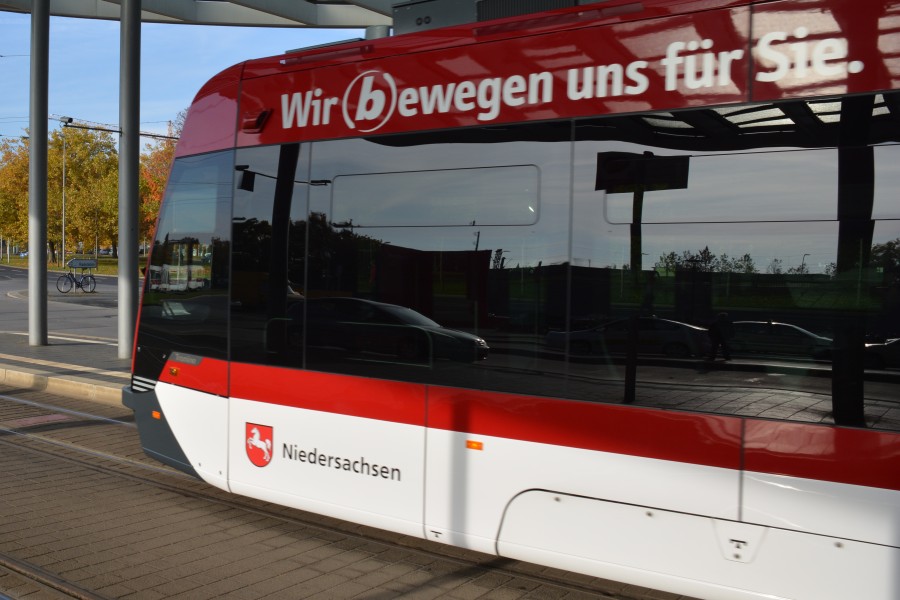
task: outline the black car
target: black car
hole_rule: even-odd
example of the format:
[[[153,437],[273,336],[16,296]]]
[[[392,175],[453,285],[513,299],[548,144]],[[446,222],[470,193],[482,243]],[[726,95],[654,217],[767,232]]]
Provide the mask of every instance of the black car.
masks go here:
[[[364,299],[346,297],[316,298],[293,303],[288,314],[298,326],[294,334],[299,334],[305,321],[307,348],[355,355],[361,358],[392,360],[415,363],[430,363],[437,360],[472,362],[487,359],[490,346],[481,338],[473,334],[445,327],[407,307]]]
[[[660,354],[672,357],[702,356],[708,352],[710,343],[707,329],[685,323],[657,317],[639,317],[637,321],[638,333],[638,354]],[[629,319],[618,319],[590,329],[574,331],[550,331],[545,338],[545,343],[549,348],[564,349],[567,343],[570,351],[574,354],[620,354],[626,352],[629,332]]]
[[[889,339],[882,343],[865,343],[865,363],[868,368],[877,369],[893,368],[900,367],[900,338]]]
[[[733,325],[734,335],[730,342],[731,350],[736,353],[754,353],[778,356],[782,355],[811,357],[824,359],[831,358],[832,342],[830,338],[818,335],[792,324],[769,321],[735,321]]]

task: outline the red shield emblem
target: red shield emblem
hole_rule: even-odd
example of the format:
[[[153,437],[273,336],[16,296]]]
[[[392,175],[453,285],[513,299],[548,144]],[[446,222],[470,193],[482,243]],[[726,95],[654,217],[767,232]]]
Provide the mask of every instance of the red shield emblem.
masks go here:
[[[258,467],[264,467],[270,463],[273,455],[273,427],[251,423],[246,423],[246,452],[251,463]]]

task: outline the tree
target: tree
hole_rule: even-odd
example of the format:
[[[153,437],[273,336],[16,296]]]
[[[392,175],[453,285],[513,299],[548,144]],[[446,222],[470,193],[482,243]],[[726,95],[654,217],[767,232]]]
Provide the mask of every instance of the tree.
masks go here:
[[[117,228],[117,187],[109,184],[118,180],[118,156],[115,138],[111,132],[77,127],[66,127],[51,132],[48,147],[48,240],[52,257],[56,258],[62,242],[63,192],[63,167],[65,167],[65,222],[66,251],[72,251],[80,246],[86,251],[93,249],[96,239],[105,244],[114,238]]]
[[[52,260],[61,262],[63,203],[63,166],[65,166],[65,234],[67,251],[72,251],[80,247],[89,252],[97,246],[118,245],[118,166],[117,141],[112,132],[80,127],[76,121],[72,126],[51,131],[48,142],[47,214],[47,238]],[[29,138],[0,138],[0,236],[24,245],[28,242],[29,186]],[[146,238],[152,234],[175,151],[175,140],[168,139],[149,144],[141,158],[140,205],[139,225]],[[177,136],[181,131],[186,111],[182,111],[168,127],[170,136]]]
[[[78,231],[82,234],[76,241],[80,242],[85,252],[93,252],[95,248],[117,244],[118,219],[118,170],[117,166],[91,183],[91,194],[93,201],[89,203],[77,204],[74,208],[74,217],[85,226]],[[67,237],[67,249],[72,247]],[[68,206],[67,208],[67,222],[70,218]]]
[[[680,255],[675,252],[661,255],[655,264],[655,268],[662,271],[667,275],[682,269],[695,270],[701,272],[732,273],[751,274],[759,272],[750,254],[746,253],[739,258],[732,258],[724,253],[718,256],[706,247],[695,254],[685,249]]]
[[[24,246],[27,241],[28,233],[29,138],[5,138],[0,141],[0,233],[7,240],[11,239]]]
[[[68,127],[53,131],[48,141],[47,216],[47,237],[52,260],[58,260],[62,241],[63,195],[63,165],[65,165],[65,198],[66,246],[72,250],[81,245],[89,249],[98,235],[108,240],[116,230],[101,227],[103,217],[109,212],[116,213],[115,199],[115,187],[110,188],[108,181],[117,174],[118,160],[114,137],[108,132]],[[30,145],[28,139],[8,139],[0,143],[0,216],[3,220],[3,235],[14,239],[24,246],[28,240],[29,190],[29,159]]]
[[[656,270],[662,270],[666,276],[676,271],[680,263],[678,255],[673,251],[659,257],[659,259],[654,266]]]
[[[752,258],[749,253],[745,253],[742,257],[733,261],[732,266],[733,272],[745,274],[753,274],[758,272],[758,271]]]
[[[175,157],[176,139],[160,139],[146,145],[145,150],[141,157],[141,162],[139,224],[140,231],[148,237],[153,234],[171,167]],[[187,111],[179,112],[174,122],[168,123],[168,136],[175,138],[180,137]]]
[[[880,267],[886,272],[895,272],[900,270],[900,237],[882,244],[873,244],[871,254],[871,266]]]
[[[704,249],[699,252],[696,258],[698,258],[700,267],[699,270],[703,272],[711,272],[715,271],[715,266],[717,263],[717,256],[709,250],[708,245]]]

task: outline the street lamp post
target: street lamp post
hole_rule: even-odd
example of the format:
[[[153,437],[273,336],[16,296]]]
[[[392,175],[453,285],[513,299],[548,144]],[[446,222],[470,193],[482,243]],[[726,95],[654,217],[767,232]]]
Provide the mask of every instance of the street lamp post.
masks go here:
[[[811,255],[808,253],[804,253],[802,257],[800,271],[801,275],[805,273],[805,261],[806,257]]]
[[[60,117],[59,120],[62,123],[63,133],[62,178],[62,229],[61,252],[61,260],[62,266],[65,266],[66,256],[66,224],[65,215],[66,199],[65,195],[66,191],[66,138],[65,129],[68,124],[72,123],[73,119],[69,117]]]

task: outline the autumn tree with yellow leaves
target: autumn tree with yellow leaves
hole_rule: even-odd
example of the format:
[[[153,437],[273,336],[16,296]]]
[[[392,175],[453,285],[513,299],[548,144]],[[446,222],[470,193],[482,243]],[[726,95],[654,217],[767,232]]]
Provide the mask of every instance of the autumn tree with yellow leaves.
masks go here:
[[[50,262],[63,263],[61,253],[63,209],[63,162],[65,162],[65,243],[67,252],[81,251],[89,254],[98,248],[118,246],[118,164],[117,140],[113,132],[79,127],[77,122],[72,126],[52,130],[48,140],[47,219],[48,254]],[[0,138],[0,234],[5,244],[26,248],[28,243],[29,163],[30,140],[25,136]],[[139,240],[149,239],[152,235],[174,154],[175,144],[174,139],[160,139],[146,145],[141,156],[139,199]],[[169,136],[178,136],[183,118],[184,112],[169,127]]]
[[[47,210],[47,237],[50,262],[61,262],[63,207],[63,166],[65,162],[65,233],[67,250],[92,250],[97,243],[110,243],[114,232],[108,225],[118,221],[114,216],[117,212],[117,193],[118,159],[115,137],[109,132],[67,127],[51,131],[48,142]],[[27,247],[28,238],[29,172],[30,139],[23,138],[5,138],[0,144],[0,234],[20,247]]]
[[[180,134],[187,111],[183,111],[168,126],[168,139],[158,139],[146,145],[141,157],[140,178],[140,192],[141,200],[139,214],[139,227],[142,238],[148,238],[153,235],[157,218],[175,153],[176,139]]]

